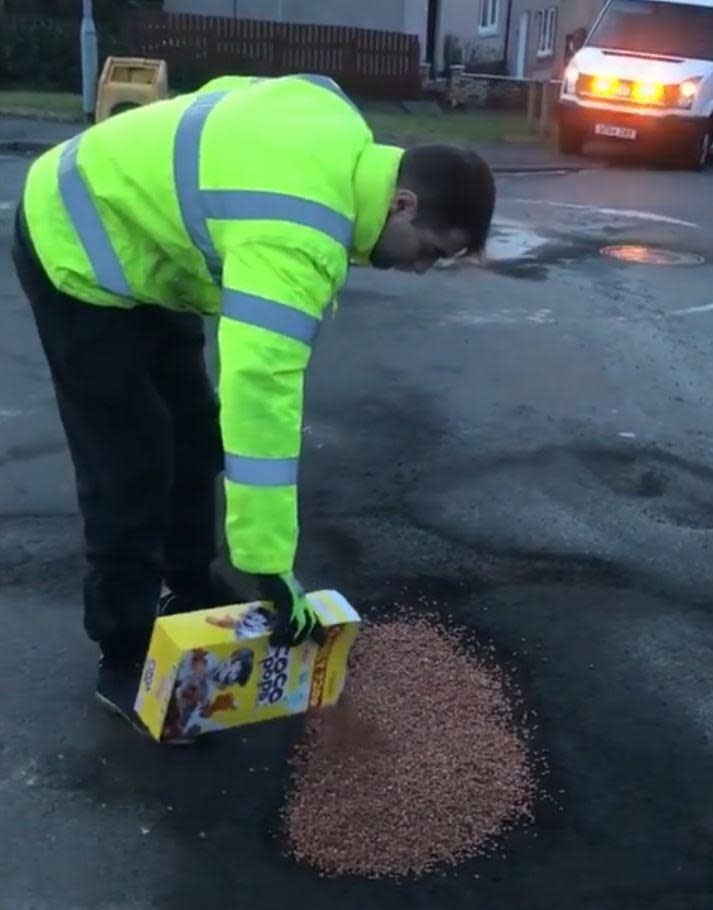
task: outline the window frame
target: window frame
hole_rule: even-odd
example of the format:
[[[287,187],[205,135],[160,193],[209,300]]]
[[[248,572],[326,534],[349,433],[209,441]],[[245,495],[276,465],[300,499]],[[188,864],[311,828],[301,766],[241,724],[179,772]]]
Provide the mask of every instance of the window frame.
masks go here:
[[[478,21],[478,35],[482,37],[494,36],[498,34],[500,29],[501,0],[481,0]]]
[[[538,60],[546,59],[554,56],[556,43],[558,18],[558,10],[556,6],[549,6],[538,11],[538,24],[537,57]]]

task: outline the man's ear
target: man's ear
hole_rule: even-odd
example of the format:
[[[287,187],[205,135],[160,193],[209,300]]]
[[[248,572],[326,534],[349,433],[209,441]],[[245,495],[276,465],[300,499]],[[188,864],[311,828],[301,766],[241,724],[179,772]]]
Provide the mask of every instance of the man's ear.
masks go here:
[[[415,216],[418,204],[418,196],[412,191],[405,188],[397,188],[391,200],[390,211],[393,214],[400,213]]]

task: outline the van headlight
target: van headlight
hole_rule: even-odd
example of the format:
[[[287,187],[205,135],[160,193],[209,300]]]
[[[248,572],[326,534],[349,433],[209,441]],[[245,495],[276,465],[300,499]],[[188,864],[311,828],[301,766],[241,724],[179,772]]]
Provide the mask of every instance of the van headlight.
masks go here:
[[[572,95],[576,93],[576,87],[579,76],[579,70],[574,64],[570,64],[565,71],[563,81],[565,94]]]
[[[686,80],[678,86],[679,91],[678,94],[677,106],[684,108],[691,108],[703,77],[695,77]]]

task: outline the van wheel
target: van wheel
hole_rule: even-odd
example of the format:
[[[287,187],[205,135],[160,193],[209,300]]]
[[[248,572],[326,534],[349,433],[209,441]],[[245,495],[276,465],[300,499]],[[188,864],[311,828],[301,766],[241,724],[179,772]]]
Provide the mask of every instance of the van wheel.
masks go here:
[[[566,155],[581,155],[584,142],[584,131],[576,127],[560,125],[558,136],[558,145],[560,153]]]
[[[685,154],[682,163],[685,168],[694,171],[701,171],[705,169],[711,160],[711,155],[713,151],[713,124],[711,124],[707,130],[700,136],[694,146],[692,146],[690,151]]]

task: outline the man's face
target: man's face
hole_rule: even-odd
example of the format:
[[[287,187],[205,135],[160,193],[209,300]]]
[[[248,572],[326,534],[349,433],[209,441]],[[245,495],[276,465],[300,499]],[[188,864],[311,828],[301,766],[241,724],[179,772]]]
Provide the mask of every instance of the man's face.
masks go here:
[[[381,269],[392,269],[423,274],[440,259],[453,257],[466,248],[469,239],[464,231],[454,228],[443,230],[416,223],[418,200],[415,194],[409,190],[398,189],[393,197],[387,222],[371,255],[371,265]]]

